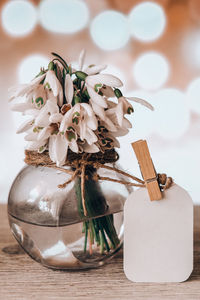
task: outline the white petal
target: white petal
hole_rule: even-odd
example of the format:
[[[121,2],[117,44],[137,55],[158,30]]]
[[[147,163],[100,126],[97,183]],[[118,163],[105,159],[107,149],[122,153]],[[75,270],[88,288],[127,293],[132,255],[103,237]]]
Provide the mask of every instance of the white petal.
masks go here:
[[[68,74],[67,73],[65,80],[65,98],[66,96],[67,103],[71,104],[73,97],[74,92],[73,83],[70,75]]]
[[[64,132],[68,129],[67,128],[71,122],[71,111],[68,111],[64,116],[61,122],[60,127],[60,132]]]
[[[24,112],[29,109],[33,107],[28,103],[13,103],[10,105],[10,109],[13,111],[22,112]]]
[[[50,71],[47,71],[45,80],[44,84],[48,83],[53,92],[53,94],[56,98],[58,96],[60,91],[62,88],[60,83],[56,76],[54,71],[52,70],[48,70]]]
[[[92,114],[94,115],[90,117],[87,116],[85,117],[85,121],[87,125],[87,127],[88,127],[93,130],[96,130],[98,126],[98,122],[94,114]]]
[[[106,101],[102,96],[95,92],[95,90],[91,87],[88,86],[87,89],[89,95],[91,99],[91,101],[95,102],[98,105],[104,108],[107,108],[107,103]]]
[[[150,103],[143,99],[136,97],[126,97],[127,99],[133,101],[137,103],[139,103],[144,106],[145,106],[151,110],[152,110],[153,112],[154,108]]]
[[[62,87],[59,91],[59,93],[57,97],[58,97],[58,105],[61,107],[63,104],[63,92]]]
[[[29,94],[29,101],[33,99],[35,100],[39,97],[41,97],[42,98],[44,103],[43,103],[42,107],[45,103],[47,98],[47,94],[45,89],[43,85],[38,85],[37,88],[34,89],[32,93]]]
[[[60,123],[61,122],[63,117],[62,114],[58,113],[54,113],[56,114],[52,114],[49,118],[49,121],[52,123]]]
[[[28,143],[27,147],[26,148],[26,149],[34,151],[37,150],[39,150],[39,148],[45,145],[47,141],[45,140],[41,141],[36,141]]]
[[[86,111],[89,116],[93,116],[94,112],[93,114],[93,109],[92,108],[89,104],[85,103],[82,103],[80,104],[82,108],[83,107],[85,111]]]
[[[51,134],[52,130],[50,127],[46,127],[42,129],[38,134],[37,138],[38,142],[40,140],[48,139]]]
[[[116,132],[112,132],[112,135],[116,137],[118,137],[123,136],[128,134],[129,130],[126,128],[117,128],[117,131]]]
[[[94,112],[101,120],[105,120],[106,117],[104,109],[95,103],[91,101],[90,102],[91,104]]]
[[[85,57],[86,52],[85,49],[83,49],[80,54],[79,57],[79,70],[82,71],[84,63]]]
[[[114,125],[110,118],[106,118],[104,122],[105,126],[108,130],[112,132],[116,132],[117,130],[116,126]]]
[[[64,132],[68,129],[66,128],[69,127],[72,123],[72,117],[73,113],[77,111],[78,112],[80,112],[80,105],[78,102],[77,104],[65,113],[65,115],[64,115],[60,125],[60,132]]]
[[[25,115],[29,115],[34,117],[35,118],[39,115],[40,111],[41,110],[35,109],[29,109],[25,111],[24,114]]]
[[[66,139],[63,135],[59,134],[57,134],[55,142],[55,148],[56,162],[57,166],[62,166],[64,163],[66,159],[68,147],[68,143]]]
[[[116,115],[119,126],[122,127],[123,118],[124,118],[123,106],[123,102],[119,102],[116,107]]]
[[[36,133],[32,132],[28,134],[24,137],[25,141],[37,141],[38,133]]]
[[[97,142],[98,139],[94,132],[88,128],[84,137],[88,144],[90,145],[96,142]]]
[[[82,145],[80,146],[83,148],[84,152],[91,153],[95,153],[99,152],[99,147],[98,149],[97,145],[94,144],[90,145],[86,142]]]
[[[26,96],[25,95],[29,92],[34,88],[30,85],[28,84],[20,84],[22,85],[17,85],[10,88],[9,87],[8,93],[9,91],[9,97],[10,99],[8,100],[13,100],[14,98]]]
[[[107,110],[106,112],[106,116],[113,122],[113,124],[122,126],[122,121],[124,117],[123,113],[123,109],[122,102],[120,105],[119,103],[114,107],[112,108]]]
[[[97,84],[102,83],[100,84],[104,84],[108,86],[115,87],[121,87],[123,84],[120,79],[110,74],[96,74],[98,75],[94,75],[88,76],[86,78],[86,83],[92,87],[93,87]]]
[[[94,65],[96,66],[88,67],[83,71],[87,74],[90,75],[94,75],[99,73],[105,69],[106,69],[107,65]]]
[[[80,104],[82,108],[84,108],[85,111],[84,115],[84,119],[88,127],[92,129],[92,130],[96,130],[98,125],[98,122],[95,115],[93,110],[91,106],[92,105],[90,105],[86,103],[82,103]]]
[[[74,152],[78,153],[79,151],[78,144],[77,146],[77,141],[73,139],[73,141],[69,143],[69,148]]]
[[[32,117],[31,119],[27,120],[21,124],[19,128],[18,128],[16,133],[18,134],[21,133],[25,132],[30,129],[33,125],[32,123],[33,123],[34,118]]]
[[[46,127],[47,126],[50,124],[48,112],[48,108],[46,104],[40,111],[39,115],[36,117],[35,121],[35,125],[38,126]]]
[[[82,140],[86,139],[85,138],[87,127],[86,126],[86,122],[82,121],[79,126],[80,133],[79,133],[81,141]]]
[[[59,108],[57,104],[57,102],[55,98],[50,98],[52,99],[47,100],[47,103],[46,104],[48,112],[52,113],[50,114],[59,113]]]
[[[48,146],[49,150],[49,154],[50,158],[53,162],[56,162],[56,156],[55,147],[56,135],[51,135],[49,139],[49,148]]]
[[[43,74],[39,76],[34,78],[30,83],[32,86],[35,85],[39,84],[44,78],[46,75],[46,73]]]
[[[122,127],[125,128],[132,128],[132,124],[128,119],[124,118],[122,123]]]

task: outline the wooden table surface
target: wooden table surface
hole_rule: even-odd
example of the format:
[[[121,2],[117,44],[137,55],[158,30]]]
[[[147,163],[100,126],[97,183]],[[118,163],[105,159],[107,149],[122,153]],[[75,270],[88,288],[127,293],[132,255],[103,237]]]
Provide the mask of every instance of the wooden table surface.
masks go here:
[[[22,300],[81,299],[122,299],[124,300],[129,299],[140,300],[144,299],[153,300],[173,299],[180,300],[178,299],[200,300],[200,207],[195,207],[194,261],[194,270],[189,280],[183,283],[164,284],[144,283],[131,283],[124,275],[123,270],[122,251],[106,265],[98,269],[74,272],[62,271],[53,271],[43,267],[33,260],[20,249],[10,232],[7,219],[6,205],[0,205],[0,300],[10,300],[8,299]]]

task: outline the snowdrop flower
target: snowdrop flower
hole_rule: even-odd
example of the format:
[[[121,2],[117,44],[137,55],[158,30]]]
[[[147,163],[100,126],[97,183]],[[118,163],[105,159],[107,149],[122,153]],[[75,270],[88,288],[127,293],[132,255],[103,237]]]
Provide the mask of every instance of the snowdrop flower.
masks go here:
[[[123,85],[121,81],[121,80],[114,76],[109,74],[96,74],[98,75],[94,75],[88,76],[86,77],[85,82],[87,87],[88,93],[90,97],[92,102],[94,102],[98,105],[102,107],[107,108],[107,103],[104,97],[100,95],[96,92],[95,87],[98,85],[106,85],[112,87],[119,87]]]
[[[63,90],[61,84],[56,76],[55,72],[52,70],[48,70],[46,74],[46,76],[44,82],[45,87],[46,87],[50,90],[52,90],[54,96],[58,98],[58,105],[61,106],[62,106],[63,102]]]
[[[84,68],[83,69],[84,65],[85,55],[86,53],[84,49],[83,49],[80,54],[79,56],[79,60],[78,67],[79,65],[79,70],[82,71],[88,75],[94,75],[99,73],[105,69],[106,69],[107,65],[89,65],[88,67]]]
[[[27,132],[28,130],[28,134],[25,138],[25,140],[31,141],[38,140],[38,136],[40,136],[40,141],[43,134],[44,136],[42,139],[46,139],[48,138],[47,134],[48,132],[50,136],[51,131],[50,124],[53,123],[57,123],[61,122],[63,116],[60,112],[59,114],[59,109],[56,103],[56,99],[49,99],[41,110],[35,109],[35,108],[28,110],[25,111],[24,114],[30,115],[30,119],[25,122],[18,128],[17,133]],[[44,131],[46,134],[44,135]]]
[[[78,62],[79,70],[81,70],[82,72],[83,69],[86,52],[84,48],[80,53]]]
[[[94,113],[90,105],[86,103],[76,103],[74,107],[65,114],[62,121],[60,125],[60,131],[65,133],[67,129],[68,128],[72,128],[77,132],[83,142],[85,139],[89,145],[91,145],[97,141],[97,137],[94,132],[97,128],[98,123]]]
[[[115,105],[114,103],[111,107],[111,108],[106,111],[106,114],[112,122],[116,125],[118,129],[117,130],[119,134],[120,132],[120,126],[122,131],[126,134],[127,132],[126,128],[131,128],[132,124],[124,117],[124,115],[129,114],[131,114],[134,110],[132,106],[127,99],[137,102],[148,108],[152,110],[154,109],[151,105],[151,104],[144,100],[139,98],[131,97],[124,97],[119,89],[115,89],[114,92],[117,98],[118,98],[118,103]]]
[[[125,125],[125,121],[124,115],[126,114],[130,114],[133,112],[133,108],[131,104],[127,101],[125,97],[124,98],[123,96],[118,99],[118,104],[115,105],[115,107],[111,108],[106,111],[106,114],[109,119],[110,120],[119,127],[123,127]],[[127,125],[128,127],[128,122]]]
[[[18,133],[26,132],[25,139],[28,142],[27,149],[34,151],[42,152],[48,150],[50,158],[58,166],[62,166],[65,162],[69,148],[72,152],[81,153],[88,153],[103,152],[120,146],[116,137],[127,134],[132,125],[125,116],[133,112],[133,108],[128,100],[139,103],[153,110],[153,108],[149,103],[142,99],[133,97],[125,97],[118,88],[122,86],[121,80],[113,75],[100,73],[106,68],[106,65],[91,65],[85,68],[84,66],[85,52],[82,51],[79,58],[79,70],[73,70],[58,54],[52,53],[55,57],[49,64],[47,70],[41,70],[40,74],[28,84],[21,85],[12,89],[11,100],[23,97],[23,103],[12,103],[12,109],[30,117],[17,130]],[[112,99],[113,97],[117,98],[117,101]],[[76,74],[76,79],[72,76]]]
[[[32,92],[37,89],[40,83],[44,78],[45,77],[45,73],[43,73],[43,74],[39,76],[34,79],[28,84],[22,84],[12,87],[9,89],[10,99],[9,99],[10,101],[14,99],[14,98],[23,97],[28,94]]]
[[[126,97],[126,99],[133,101],[142,105],[148,108],[153,111],[154,109],[154,108],[150,103],[143,99],[136,97]]]
[[[47,100],[47,93],[44,87],[45,86],[39,85],[38,87],[34,89],[30,92],[30,90],[26,97],[25,102],[19,103],[12,103],[10,107],[11,109],[11,110],[24,113],[28,110],[35,109],[39,110],[40,109],[44,106]]]
[[[74,93],[73,81],[72,80],[70,75],[68,73],[65,78],[65,95],[67,103],[71,104],[72,102],[73,97]]]
[[[49,141],[49,154],[52,161],[56,163],[57,166],[62,166],[66,160],[68,149],[69,148],[74,152],[78,153],[79,149],[77,143],[77,135],[73,128],[68,127],[65,133],[58,132],[57,134],[54,134],[50,136]]]
[[[59,108],[57,104],[55,99],[53,98],[49,99],[48,99],[45,106],[40,110],[36,118],[35,119],[35,125],[38,126],[47,126],[51,123],[51,119],[52,115],[59,114]]]
[[[25,132],[32,128],[34,124],[34,117],[32,117],[30,118],[21,124],[19,128],[17,130],[17,134]]]
[[[115,136],[122,136],[128,133],[128,128],[132,128],[132,124],[125,118],[123,114],[123,110],[122,103],[121,103],[117,105],[116,106],[116,107],[109,109],[106,112],[107,119],[109,119],[114,125],[116,129],[112,131],[112,135]],[[102,123],[106,125],[104,126],[107,126],[106,122],[104,122]]]
[[[108,107],[107,103],[107,99],[103,96],[100,95],[98,91],[98,87],[102,87],[104,85],[112,87],[117,87],[122,86],[122,82],[116,77],[112,75],[106,74],[100,74],[88,76],[82,72],[76,72],[76,75],[82,77],[80,76],[85,75],[84,79],[88,94],[90,98],[90,103],[96,115],[100,117],[103,121],[106,118],[104,109]]]

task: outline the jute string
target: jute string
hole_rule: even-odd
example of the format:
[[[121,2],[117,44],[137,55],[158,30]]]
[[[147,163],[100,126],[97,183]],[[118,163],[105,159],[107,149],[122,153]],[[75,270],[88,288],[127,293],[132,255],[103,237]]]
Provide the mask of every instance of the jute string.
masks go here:
[[[96,181],[110,181],[129,186],[141,187],[145,187],[146,183],[145,181],[117,168],[105,164],[109,163],[113,163],[117,161],[119,157],[116,151],[114,149],[108,150],[104,153],[99,152],[99,153],[88,154],[88,153],[81,154],[77,154],[71,151],[68,152],[68,155],[63,167],[59,167],[54,163],[51,160],[47,151],[43,153],[39,153],[35,151],[25,150],[25,163],[29,165],[38,166],[42,166],[52,168],[71,175],[71,176],[67,181],[63,183],[58,185],[59,188],[64,188],[70,183],[77,177],[81,177],[81,191],[83,211],[85,216],[87,216],[87,213],[85,201],[85,181],[88,177],[86,170],[87,167],[93,167],[96,171],[92,176],[91,180],[92,179]],[[108,177],[103,177],[96,173],[98,169],[106,169],[120,174],[134,181],[134,182]],[[166,174],[157,174],[157,178],[161,191],[163,191],[171,186],[173,182],[172,178],[167,176]],[[66,169],[65,166],[71,167],[71,169]]]

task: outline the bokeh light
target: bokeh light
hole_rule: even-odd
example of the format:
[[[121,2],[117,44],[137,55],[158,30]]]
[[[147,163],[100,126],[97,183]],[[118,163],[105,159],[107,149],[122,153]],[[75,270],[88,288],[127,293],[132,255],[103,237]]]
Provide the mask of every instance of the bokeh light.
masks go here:
[[[168,89],[163,89],[154,95],[153,100],[153,105],[155,109],[155,128],[157,132],[162,138],[167,139],[176,139],[184,135],[188,129],[190,122],[190,113],[187,107],[186,102],[186,98],[184,94],[177,89],[171,88],[166,88]]]
[[[162,55],[156,52],[148,52],[146,53],[141,55],[136,61],[133,65],[133,74],[136,81],[139,86],[145,89],[150,90],[155,90],[159,88],[167,81],[169,75],[170,67],[169,69],[169,64],[166,58]]]
[[[38,54],[33,54],[23,59],[19,66],[18,71],[19,82],[22,83],[28,83],[40,72],[40,68],[43,67],[47,68],[49,61],[48,57]]]
[[[81,30],[86,27],[89,20],[89,11],[87,6],[85,2],[81,0],[42,0],[39,6],[39,20],[42,26],[46,29],[52,32],[59,33],[72,34]]]
[[[153,158],[157,171],[166,173],[166,174],[174,179],[176,183],[180,185],[188,191],[192,198],[195,203],[199,205],[199,184],[198,180],[194,180],[194,178],[199,178],[199,170],[197,167],[200,163],[199,150],[200,152],[200,141],[197,139],[190,139],[186,141],[183,140],[176,142],[170,143],[167,141],[163,143],[151,143],[150,149],[152,153],[156,153]]]
[[[190,109],[194,112],[200,114],[200,77],[199,77],[195,79],[194,79],[189,85],[187,89],[186,95],[187,99],[187,104]]]
[[[114,50],[119,49],[125,46],[129,40],[130,36],[128,21],[126,17],[121,13],[116,11],[110,10],[101,13],[94,18],[92,22],[90,27],[90,31],[92,38],[96,45],[105,50]]]
[[[159,4],[148,1],[146,1],[134,6],[129,15],[129,20],[131,29],[131,33],[133,37],[144,42],[151,42],[159,38],[163,33],[166,26],[166,18],[165,13],[163,9]]]
[[[183,57],[185,63],[187,63],[187,67],[191,69],[199,69],[200,65],[200,54],[199,56],[200,50],[200,31],[198,30],[194,30],[191,32],[189,32],[185,34],[182,40],[182,49],[181,49]]]
[[[16,0],[14,1],[10,1],[6,3],[3,7],[2,12],[2,25],[4,29],[8,34],[12,36],[19,37],[25,36],[32,32],[37,22],[37,12],[35,6],[30,2],[22,0]]]

